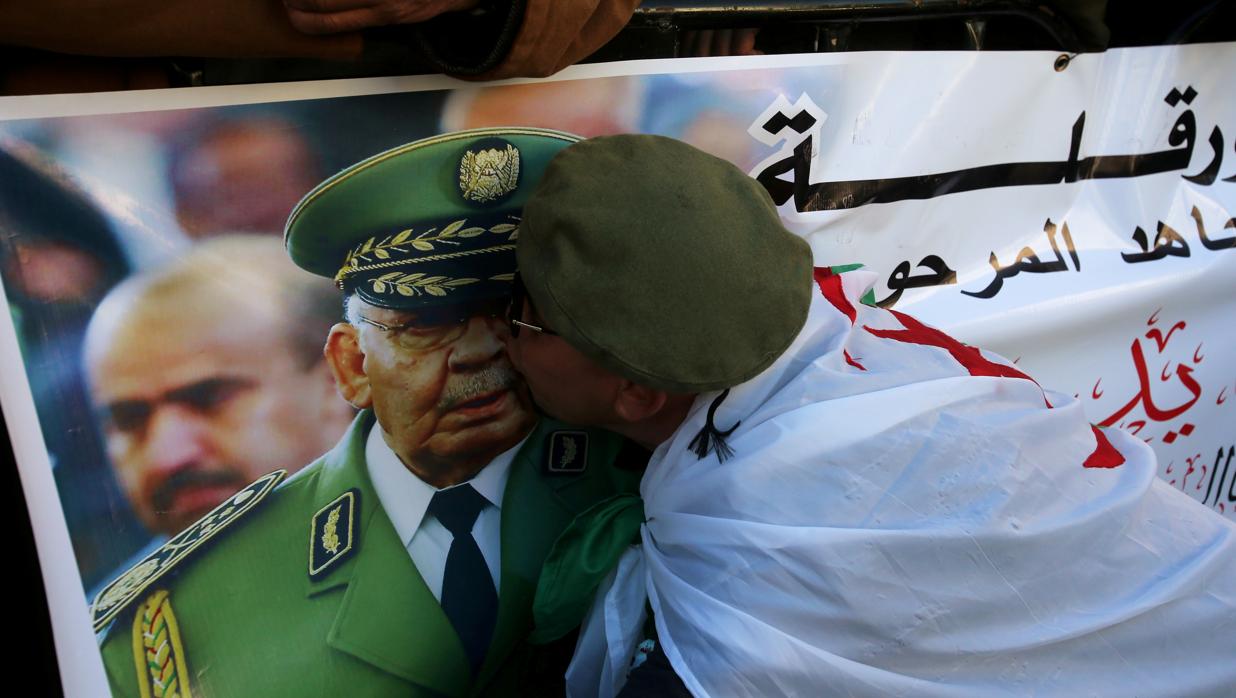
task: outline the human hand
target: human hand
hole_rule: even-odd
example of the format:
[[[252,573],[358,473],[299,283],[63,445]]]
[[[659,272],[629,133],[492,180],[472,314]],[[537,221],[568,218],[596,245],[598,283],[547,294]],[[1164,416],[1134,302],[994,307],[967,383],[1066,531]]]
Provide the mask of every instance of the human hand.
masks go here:
[[[680,46],[679,57],[729,56],[744,55],[763,55],[763,52],[755,49],[755,39],[759,29],[747,28],[746,29],[694,30],[685,32]]]
[[[348,32],[378,26],[419,23],[433,18],[442,13],[470,9],[476,6],[480,0],[284,0],[284,5],[293,26],[302,33],[316,35]]]

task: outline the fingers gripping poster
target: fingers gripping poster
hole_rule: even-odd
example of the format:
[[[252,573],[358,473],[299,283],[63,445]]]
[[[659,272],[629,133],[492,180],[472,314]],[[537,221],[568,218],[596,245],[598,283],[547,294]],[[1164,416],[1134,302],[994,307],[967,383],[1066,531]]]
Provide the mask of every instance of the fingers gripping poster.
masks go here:
[[[1067,57],[1052,53],[869,53],[661,61],[574,67],[552,79],[476,86],[440,78],[382,79],[35,98],[0,98],[0,274],[9,311],[3,334],[3,406],[35,526],[65,687],[70,695],[106,695],[109,684],[92,623],[91,604],[114,580],[149,560],[194,555],[203,515],[230,501],[238,513],[268,486],[245,487],[271,471],[297,471],[348,438],[356,408],[340,396],[321,349],[342,311],[334,284],[291,265],[280,236],[296,203],[320,182],[371,155],[437,134],[482,127],[539,127],[588,136],[640,131],[678,138],[735,163],[765,186],[788,228],[809,241],[818,266],[860,263],[878,275],[873,302],[911,314],[967,343],[1007,356],[1044,387],[1077,396],[1094,424],[1129,431],[1155,449],[1161,479],[1225,517],[1236,518],[1236,105],[1229,90],[1236,44],[1126,49]],[[348,552],[349,516],[375,502],[340,496],[303,515],[323,541],[320,566]],[[152,625],[170,598],[141,598]],[[519,380],[496,367],[487,385]],[[194,647],[182,647],[185,673],[194,670]]]

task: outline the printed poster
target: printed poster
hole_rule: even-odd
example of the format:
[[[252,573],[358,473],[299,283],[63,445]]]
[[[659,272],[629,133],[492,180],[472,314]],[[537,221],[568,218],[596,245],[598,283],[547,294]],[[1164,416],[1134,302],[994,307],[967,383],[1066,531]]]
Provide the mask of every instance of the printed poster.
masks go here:
[[[1077,395],[1093,423],[1131,431],[1156,450],[1161,478],[1219,514],[1236,519],[1236,332],[1236,104],[1228,91],[1236,44],[1124,49],[1075,56],[1062,68],[1052,52],[891,52],[634,62],[572,68],[551,79],[474,85],[435,76],[51,97],[0,98],[0,270],[10,318],[0,326],[0,394],[36,532],[66,694],[101,695],[107,686],[88,607],[100,590],[253,479],[278,468],[296,471],[342,439],[355,411],[335,394],[319,349],[328,329],[341,318],[338,293],[328,281],[302,273],[287,261],[280,238],[288,213],[304,194],[332,173],[381,151],[440,133],[489,126],[538,126],[589,136],[638,131],[676,137],[735,163],[766,186],[789,228],[809,241],[819,266],[860,262],[880,276],[873,299],[1010,358],[1045,387]]]

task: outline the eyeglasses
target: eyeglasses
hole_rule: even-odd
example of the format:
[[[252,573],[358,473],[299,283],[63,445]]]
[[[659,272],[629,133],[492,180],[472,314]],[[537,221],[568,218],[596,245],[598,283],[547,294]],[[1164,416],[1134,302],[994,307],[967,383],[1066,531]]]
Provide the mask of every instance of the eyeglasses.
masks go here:
[[[521,319],[523,315],[523,307],[527,296],[527,292],[520,275],[517,271],[514,276],[512,294],[507,315],[509,331],[512,338],[518,337],[520,328],[525,328],[544,335],[559,336],[559,333],[544,327],[525,322]]]
[[[359,320],[389,335],[402,346],[413,351],[427,351],[439,348],[457,340],[465,334],[469,320],[476,317],[491,318],[501,318],[508,304],[505,299],[491,299],[474,303],[450,305],[419,310],[407,321],[396,324],[383,323],[361,315]]]

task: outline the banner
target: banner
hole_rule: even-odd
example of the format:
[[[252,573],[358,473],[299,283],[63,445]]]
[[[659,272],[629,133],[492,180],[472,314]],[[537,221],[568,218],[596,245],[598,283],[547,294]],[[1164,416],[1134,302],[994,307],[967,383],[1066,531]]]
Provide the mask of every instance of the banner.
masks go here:
[[[1068,57],[1046,52],[889,52],[654,61],[578,66],[547,80],[478,85],[428,77],[0,99],[0,270],[10,319],[0,322],[0,393],[39,547],[66,694],[105,695],[107,684],[90,621],[89,603],[97,591],[243,485],[238,479],[279,468],[296,470],[341,439],[352,412],[329,388],[319,352],[327,329],[339,316],[335,289],[287,264],[277,237],[298,199],[330,174],[383,150],[439,133],[483,126],[538,126],[589,136],[640,131],[678,138],[734,162],[766,186],[789,228],[810,242],[818,265],[861,263],[881,277],[873,299],[1010,359],[1045,387],[1078,395],[1093,423],[1127,430],[1155,448],[1161,478],[1219,514],[1236,519],[1236,212],[1236,101],[1229,95],[1236,43],[1127,49]],[[273,409],[247,416],[217,432],[131,438],[160,404],[206,412],[252,385],[269,405],[298,405],[298,411]],[[289,352],[260,344],[293,313],[303,341]],[[217,466],[150,485],[159,467],[171,472],[205,458]],[[282,297],[320,300],[308,310],[281,301],[249,324],[237,318]],[[157,277],[167,284],[136,309],[138,290]],[[142,403],[116,398],[135,384],[156,395]],[[234,317],[198,301],[209,298],[230,304]]]
[[[778,202],[789,227],[809,239],[819,260],[863,263],[885,278],[876,299],[883,308],[897,306],[969,343],[1006,355],[1043,384],[1078,395],[1093,423],[1127,429],[1156,449],[1162,478],[1202,503],[1231,518],[1236,500],[1236,468],[1232,468],[1236,418],[1229,403],[1235,389],[1232,264],[1236,263],[1236,144],[1223,136],[1236,122],[1236,105],[1227,96],[1220,66],[1233,59],[1230,45],[1114,51],[1049,65],[1048,56],[934,56],[888,55],[876,65],[848,65],[791,100],[779,96],[748,130],[752,137],[778,150],[751,169]]]

